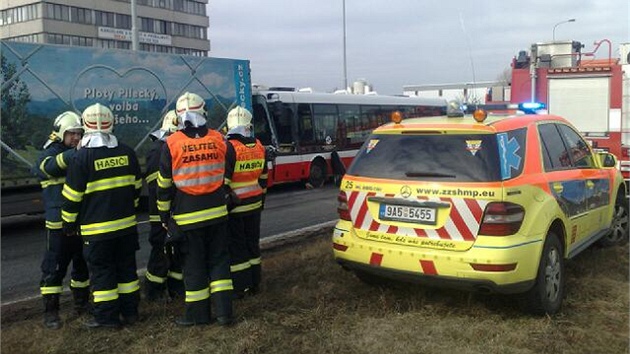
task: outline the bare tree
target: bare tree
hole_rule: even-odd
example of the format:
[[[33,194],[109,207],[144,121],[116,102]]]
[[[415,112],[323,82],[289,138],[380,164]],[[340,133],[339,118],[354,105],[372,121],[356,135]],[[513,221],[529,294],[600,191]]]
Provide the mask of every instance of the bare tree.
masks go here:
[[[502,72],[497,76],[497,81],[501,82],[504,86],[508,86],[511,85],[511,78],[512,80],[511,73],[511,68],[509,67],[505,68],[504,68]]]

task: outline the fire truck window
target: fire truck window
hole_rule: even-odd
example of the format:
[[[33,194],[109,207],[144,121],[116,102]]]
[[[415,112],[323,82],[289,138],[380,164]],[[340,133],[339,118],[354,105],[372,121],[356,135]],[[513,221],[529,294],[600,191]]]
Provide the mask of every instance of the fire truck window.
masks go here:
[[[593,156],[586,142],[571,128],[565,125],[558,125],[560,131],[565,141],[569,151],[571,152],[571,158],[574,165],[580,168],[594,168],[595,165]]]
[[[560,134],[555,124],[543,124],[539,126],[539,133],[542,144],[543,155],[547,155],[544,159],[544,166],[546,171],[567,169],[572,167],[572,163]]]

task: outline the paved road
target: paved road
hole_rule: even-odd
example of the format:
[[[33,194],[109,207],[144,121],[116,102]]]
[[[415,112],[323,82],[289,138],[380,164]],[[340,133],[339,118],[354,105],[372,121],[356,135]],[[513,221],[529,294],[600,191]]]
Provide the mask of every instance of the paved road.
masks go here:
[[[45,244],[45,234],[43,221],[41,217],[22,216],[22,217],[2,218],[1,250],[1,302],[4,304],[35,296],[39,293],[38,284],[40,277],[40,264]],[[264,238],[331,221],[337,218],[336,210],[338,189],[331,184],[326,184],[323,188],[314,190],[305,190],[301,184],[277,186],[271,189],[267,197],[265,209],[262,216],[261,229],[261,237]],[[137,256],[139,268],[145,268],[149,250],[147,213],[139,216],[140,223],[139,228],[141,249]]]

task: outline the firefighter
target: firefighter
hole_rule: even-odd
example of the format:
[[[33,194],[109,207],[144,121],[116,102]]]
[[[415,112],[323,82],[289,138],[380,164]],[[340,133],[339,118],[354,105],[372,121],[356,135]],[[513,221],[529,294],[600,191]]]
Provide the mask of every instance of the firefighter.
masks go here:
[[[63,226],[67,233],[80,233],[84,241],[84,255],[90,271],[93,302],[93,318],[85,323],[87,328],[108,327],[120,327],[122,317],[123,323],[131,325],[138,320],[139,283],[136,271],[136,252],[139,248],[136,215],[142,183],[142,177],[137,158],[133,149],[118,142],[116,137],[112,134],[114,119],[112,112],[106,106],[96,103],[86,108],[82,116],[85,135],[80,143],[80,147],[70,167],[62,193],[65,199],[62,211]]]
[[[229,183],[232,190],[239,198],[240,204],[229,210],[231,271],[234,284],[234,298],[241,298],[247,294],[257,294],[260,288],[261,278],[260,230],[261,215],[267,184],[267,165],[265,157],[266,153],[264,147],[259,140],[252,136],[252,115],[248,110],[239,106],[233,109],[228,113],[227,120],[228,131],[227,135],[228,141],[234,148],[236,155],[236,161],[233,175]]]
[[[88,309],[89,301],[89,277],[87,265],[82,254],[82,241],[80,235],[65,235],[62,228],[61,207],[63,201],[62,190],[68,166],[77,151],[76,148],[83,134],[83,129],[80,116],[70,110],[56,117],[52,132],[34,168],[34,173],[39,177],[43,192],[43,200],[45,208],[45,224],[47,232],[46,249],[41,267],[42,273],[40,288],[44,303],[44,325],[51,329],[59,329],[61,325],[59,314],[59,301],[63,286],[63,280],[71,261],[72,267],[70,286],[74,301],[74,308],[77,314],[82,314]]]
[[[184,237],[180,245],[183,259],[183,270],[185,290],[185,314],[175,322],[181,326],[190,326],[211,323],[211,299],[215,304],[218,325],[229,325],[233,323],[232,300],[232,283],[228,248],[227,205],[228,187],[223,183],[232,177],[234,158],[234,151],[219,132],[206,128],[205,101],[197,94],[187,92],[178,98],[176,105],[176,111],[182,129],[172,134],[167,140],[162,153],[158,177],[158,205],[161,221],[172,238]]]
[[[148,194],[150,230],[149,241],[151,245],[151,250],[147,266],[145,285],[144,289],[147,300],[152,301],[162,297],[165,287],[171,298],[182,297],[184,289],[183,287],[181,265],[179,261],[178,252],[175,242],[164,245],[167,233],[162,226],[157,207],[157,177],[161,152],[167,137],[178,130],[178,118],[174,110],[170,110],[164,117],[161,128],[150,135],[153,142],[150,150],[147,155],[147,167],[145,177],[148,188]]]

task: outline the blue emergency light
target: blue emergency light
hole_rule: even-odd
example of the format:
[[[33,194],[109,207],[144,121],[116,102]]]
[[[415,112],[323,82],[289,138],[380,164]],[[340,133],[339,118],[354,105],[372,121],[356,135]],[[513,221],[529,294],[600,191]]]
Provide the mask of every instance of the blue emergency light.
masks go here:
[[[538,111],[546,109],[545,108],[545,104],[540,102],[526,102],[518,104],[518,109],[526,114],[534,114],[538,113]]]

